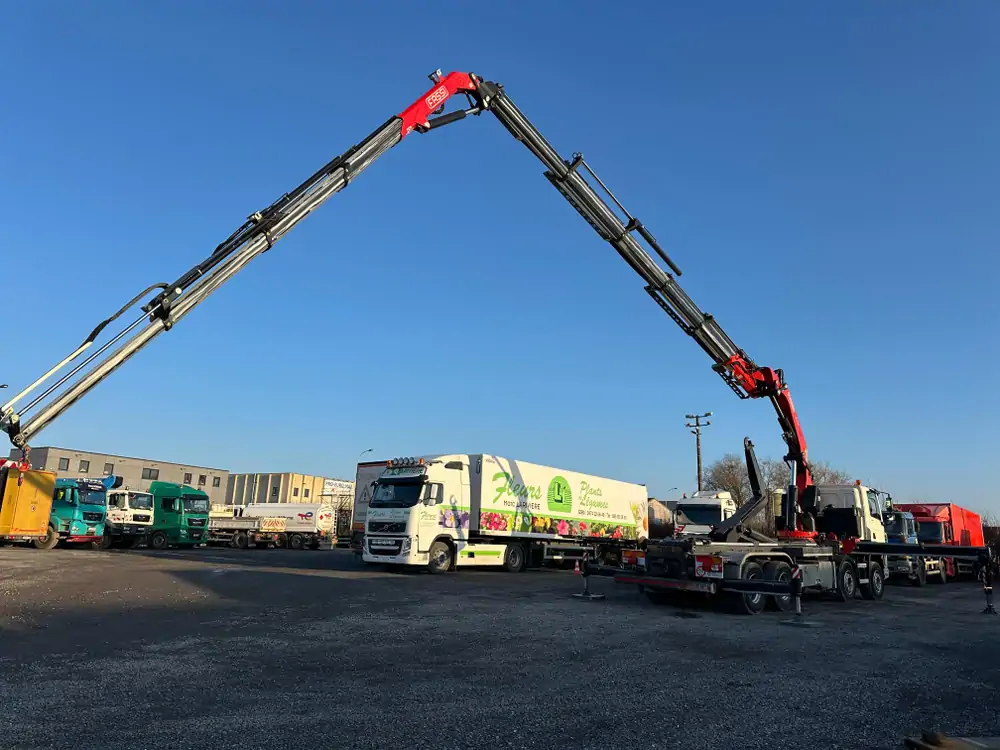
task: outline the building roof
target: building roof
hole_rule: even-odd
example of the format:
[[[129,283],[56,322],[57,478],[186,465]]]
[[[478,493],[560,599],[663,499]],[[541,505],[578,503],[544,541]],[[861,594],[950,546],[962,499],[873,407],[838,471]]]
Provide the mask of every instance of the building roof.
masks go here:
[[[41,450],[85,453],[113,458],[118,458],[146,462],[184,467],[204,469],[217,472],[230,473],[227,469],[213,467],[192,463],[186,463],[149,458],[122,455],[93,450],[55,446],[33,446],[32,451],[43,451]]]

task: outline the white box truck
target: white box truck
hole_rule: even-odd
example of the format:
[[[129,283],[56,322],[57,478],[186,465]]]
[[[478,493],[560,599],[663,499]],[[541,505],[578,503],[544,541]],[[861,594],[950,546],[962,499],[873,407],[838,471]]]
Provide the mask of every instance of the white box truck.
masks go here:
[[[623,548],[635,547],[647,536],[647,491],[645,486],[483,454],[451,454],[391,460],[382,470],[374,486],[366,516],[363,555],[365,562],[395,565],[427,566],[432,573],[444,572],[460,566],[502,566],[510,572],[540,566],[553,549],[585,547],[598,558],[617,557]]]

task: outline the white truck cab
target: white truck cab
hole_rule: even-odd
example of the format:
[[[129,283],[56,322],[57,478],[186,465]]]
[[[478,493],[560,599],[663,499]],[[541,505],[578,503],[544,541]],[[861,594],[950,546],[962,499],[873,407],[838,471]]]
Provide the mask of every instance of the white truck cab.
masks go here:
[[[689,497],[685,496],[678,502],[675,512],[675,533],[680,536],[707,534],[712,528],[731,516],[736,512],[737,506],[729,491],[696,491]]]
[[[126,487],[107,491],[107,520],[105,534],[102,543],[103,547],[118,546],[133,547],[148,536],[151,530],[154,516],[153,497],[150,493],[131,490]]]

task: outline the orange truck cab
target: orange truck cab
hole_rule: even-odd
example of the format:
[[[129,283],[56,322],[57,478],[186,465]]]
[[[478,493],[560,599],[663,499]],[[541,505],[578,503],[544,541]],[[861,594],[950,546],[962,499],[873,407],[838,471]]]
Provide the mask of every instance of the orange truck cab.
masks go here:
[[[53,498],[56,476],[53,472],[31,470],[26,464],[0,458],[0,541],[32,542],[41,549],[51,548],[45,545],[49,532],[49,519]]]
[[[894,504],[897,510],[911,512],[917,525],[917,534],[919,541],[928,544],[963,546],[985,546],[982,518],[975,512],[950,503],[930,504],[921,504]],[[945,566],[948,578],[955,578],[961,575],[973,575],[975,567],[974,561],[949,558],[945,558]]]

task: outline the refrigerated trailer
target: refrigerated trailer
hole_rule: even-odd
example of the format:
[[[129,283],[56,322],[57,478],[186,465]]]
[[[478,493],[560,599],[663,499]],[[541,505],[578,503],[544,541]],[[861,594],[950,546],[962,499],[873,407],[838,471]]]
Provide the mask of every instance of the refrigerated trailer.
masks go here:
[[[512,572],[541,565],[546,559],[583,549],[602,559],[616,559],[623,548],[634,547],[647,536],[647,499],[646,486],[484,454],[451,454],[389,461],[375,483],[366,517],[363,558],[366,562],[427,567],[436,574],[462,566],[501,566]]]

